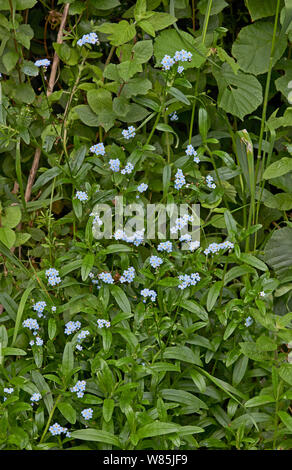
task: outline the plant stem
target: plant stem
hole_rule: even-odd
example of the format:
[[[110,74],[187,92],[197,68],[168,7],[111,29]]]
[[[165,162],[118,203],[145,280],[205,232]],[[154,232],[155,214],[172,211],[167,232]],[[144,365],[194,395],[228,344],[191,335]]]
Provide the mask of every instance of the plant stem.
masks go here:
[[[54,414],[56,408],[58,403],[60,400],[62,396],[60,395],[59,395],[56,400],[50,413],[49,416],[45,429],[40,440],[40,443],[42,443],[44,439],[49,427]]]
[[[267,110],[269,92],[271,79],[272,70],[273,68],[274,54],[276,43],[276,37],[278,21],[279,17],[280,5],[280,0],[277,0],[276,14],[275,17],[273,34],[272,41],[271,51],[269,63],[269,67],[267,77],[264,98],[263,109],[262,113],[260,133],[259,138],[259,142],[257,160],[255,175],[255,182],[257,182],[258,175],[260,162],[261,158],[262,148],[265,125]]]

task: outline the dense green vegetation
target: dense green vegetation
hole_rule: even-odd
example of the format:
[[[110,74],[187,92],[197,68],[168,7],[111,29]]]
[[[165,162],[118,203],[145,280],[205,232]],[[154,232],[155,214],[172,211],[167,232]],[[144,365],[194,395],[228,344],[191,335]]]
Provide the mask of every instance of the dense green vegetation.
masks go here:
[[[125,449],[193,450],[202,448],[234,450],[291,449],[292,350],[292,106],[292,0],[121,0],[0,0],[0,436],[0,450],[77,449]],[[115,211],[119,196],[125,209],[132,203],[142,210],[151,204],[199,206],[200,214],[174,220],[179,237],[172,237],[174,225],[167,223],[167,237],[150,237],[146,229],[132,238],[119,230]],[[194,220],[199,227],[200,240],[183,238],[181,230]],[[110,222],[112,213],[112,238],[97,236]]]

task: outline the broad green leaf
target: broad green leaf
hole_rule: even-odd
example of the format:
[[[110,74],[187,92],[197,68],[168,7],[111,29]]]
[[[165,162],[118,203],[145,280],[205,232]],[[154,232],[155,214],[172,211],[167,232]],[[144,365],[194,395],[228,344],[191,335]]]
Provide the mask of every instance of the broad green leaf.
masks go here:
[[[104,23],[100,26],[97,27],[97,30],[110,36],[108,38],[112,46],[118,46],[126,43],[133,39],[136,33],[135,24],[130,24],[125,20],[121,20],[117,23]]]
[[[1,216],[1,225],[4,227],[14,228],[18,225],[21,219],[21,210],[19,205],[15,205],[13,206],[9,206],[5,208],[5,212]]]
[[[76,411],[69,402],[59,402],[57,406],[59,410],[66,420],[70,422],[71,424],[75,424],[76,420]]]
[[[271,16],[275,16],[274,15],[276,11],[276,4],[278,3],[273,0],[245,0],[245,2],[251,16],[252,21],[255,21],[259,19]]]
[[[115,299],[118,305],[124,313],[131,313],[131,306],[129,301],[126,295],[122,289],[118,286],[114,285],[111,290],[111,292]]]
[[[191,349],[186,346],[174,346],[172,347],[167,347],[165,350],[163,355],[165,359],[174,359],[189,363],[198,365],[202,365],[200,360],[194,353]]]
[[[256,257],[248,253],[241,253],[239,258],[242,262],[252,266],[262,271],[267,271],[268,269],[267,265]]]
[[[3,356],[11,356],[9,355],[16,356],[24,356],[28,354],[23,350],[18,348],[8,347],[4,347],[3,346],[2,351]]]
[[[93,253],[89,253],[83,258],[81,268],[81,276],[83,281],[85,281],[88,277],[89,273],[90,273],[94,263],[94,258],[95,258]]]
[[[103,417],[106,422],[108,422],[111,420],[115,404],[114,400],[109,398],[108,398],[104,400],[103,405],[102,411],[103,413]]]
[[[219,88],[218,102],[219,106],[227,112],[236,116],[242,119],[248,114],[250,114],[258,108],[262,102],[263,98],[261,85],[257,79],[252,75],[241,72],[240,71],[235,75],[230,66],[226,63],[222,65],[220,72],[214,69],[213,72]]]
[[[287,279],[288,275],[292,275],[292,227],[285,227],[275,231],[267,243],[265,249],[265,262],[275,270],[277,275],[282,279]]]
[[[255,407],[263,405],[274,402],[276,400],[272,397],[274,396],[266,395],[259,395],[261,396],[254,397],[249,400],[245,403],[245,407]]]
[[[292,432],[292,418],[287,412],[283,411],[278,411],[278,415],[283,423],[284,423],[287,428],[288,428],[289,432]]]
[[[115,446],[119,448],[121,448],[121,446],[118,437],[115,436],[111,433],[106,431],[88,428],[86,429],[79,430],[77,431],[73,431],[70,436],[74,439],[78,439],[88,441],[100,442]]]
[[[283,159],[278,160],[270,165],[269,166],[265,171],[263,175],[264,180],[265,179],[271,179],[282,176],[291,171],[292,171],[292,158],[286,157],[281,158]]]
[[[65,377],[68,377],[72,371],[74,367],[74,356],[73,352],[72,343],[71,342],[67,342],[64,349],[63,353],[62,362],[62,372]]]
[[[201,66],[206,60],[207,50],[201,43],[188,33],[181,31],[179,35],[175,29],[168,29],[167,31],[162,31],[159,35],[155,40],[154,45],[154,53],[156,60],[156,66],[161,67],[161,62],[162,58],[166,55],[174,56],[175,52],[178,50],[184,49],[190,51],[192,54],[192,60],[189,62],[184,62],[184,69],[192,68],[196,67],[197,68]]]
[[[28,285],[28,286],[24,291],[23,293],[18,307],[17,314],[15,322],[12,344],[14,344],[16,340],[17,336],[21,323],[24,310],[27,300],[35,286],[34,285],[33,280],[31,280]]]
[[[191,412],[195,412],[200,409],[208,409],[208,406],[201,400],[194,395],[190,393],[183,390],[173,389],[163,389],[159,392],[164,400],[167,400],[180,403],[187,406],[188,407],[193,411]]]
[[[153,54],[153,44],[152,40],[142,40],[144,41],[139,41],[134,45],[132,49],[132,53],[134,54],[133,59],[136,62],[141,64],[146,62],[149,61]]]
[[[243,27],[239,33],[232,47],[232,55],[237,59],[238,63],[243,71],[251,74],[258,75],[268,72],[272,44],[273,32],[273,24],[265,21],[257,21],[256,23]],[[273,65],[281,58],[287,46],[287,39],[283,36],[277,36],[274,54]]]
[[[224,8],[228,6],[228,2],[227,4],[225,0],[217,0],[213,2],[212,3],[211,8],[210,15],[218,15]],[[200,0],[198,3],[198,8],[201,14],[206,15],[207,11],[208,4],[208,0]]]
[[[221,290],[223,286],[222,285],[222,281],[216,281],[211,287],[208,292],[207,301],[206,307],[208,312],[210,312],[214,306],[219,296]]]
[[[0,240],[8,249],[12,248],[16,240],[16,236],[14,231],[11,229],[7,227],[0,227]]]

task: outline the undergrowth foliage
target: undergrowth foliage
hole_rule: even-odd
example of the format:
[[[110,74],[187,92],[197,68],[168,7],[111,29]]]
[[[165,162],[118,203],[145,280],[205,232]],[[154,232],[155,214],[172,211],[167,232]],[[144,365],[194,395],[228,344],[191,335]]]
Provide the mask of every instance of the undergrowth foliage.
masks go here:
[[[292,0],[196,0],[127,0],[70,0],[0,0],[0,198],[0,306],[0,449],[261,449],[291,449],[292,321],[292,205],[291,82]],[[181,232],[191,221],[193,216],[178,217],[165,238],[147,238],[146,228],[130,236],[113,223],[112,238],[98,238],[96,234],[110,218],[96,212],[98,204],[113,210],[122,195],[124,207],[132,203],[141,208],[151,204],[200,206],[200,242]]]

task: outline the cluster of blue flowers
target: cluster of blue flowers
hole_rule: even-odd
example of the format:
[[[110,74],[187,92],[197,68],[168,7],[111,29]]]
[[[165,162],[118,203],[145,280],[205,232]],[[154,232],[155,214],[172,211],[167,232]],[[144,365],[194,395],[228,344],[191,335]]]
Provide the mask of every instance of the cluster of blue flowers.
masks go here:
[[[82,398],[84,396],[84,392],[86,387],[86,381],[84,380],[80,381],[77,381],[75,385],[74,386],[70,388],[70,390],[72,393],[76,393],[76,394],[78,398]]]
[[[248,316],[245,321],[245,326],[247,327],[251,326],[252,322],[253,324],[253,319],[249,316]]]
[[[40,68],[42,67],[46,69],[46,68],[51,65],[49,64],[51,63],[50,60],[46,59],[42,59],[35,61],[34,65]]]
[[[23,327],[26,327],[30,329],[31,330],[35,330],[35,332],[40,328],[36,319],[31,318],[27,318],[29,319],[24,320],[22,324]]]
[[[90,152],[91,152],[97,155],[105,155],[105,148],[103,143],[99,143],[90,147]]]
[[[166,71],[170,70],[174,64],[178,62],[182,62],[191,61],[192,59],[192,53],[186,51],[182,49],[181,51],[176,51],[174,56],[172,57],[168,55],[165,55],[161,61],[162,69]],[[177,70],[178,73],[182,73],[184,69],[184,67],[183,66],[179,66]]]
[[[70,433],[69,433],[67,428],[62,426],[56,422],[57,423],[55,423],[49,427],[49,431],[53,436],[60,435],[63,433],[66,433],[66,436],[69,437],[70,437]]]
[[[140,246],[140,244],[144,242],[144,233],[143,231],[139,231],[135,232],[132,236],[128,236],[123,230],[118,229],[114,234],[114,238],[117,240],[121,240],[126,242],[128,243],[132,243],[136,246]]]
[[[216,183],[215,185],[214,180],[212,176],[211,175],[207,175],[209,176],[206,176],[206,182],[208,187],[212,189],[215,189],[216,187]]]
[[[190,286],[194,286],[200,281],[200,277],[198,273],[193,273],[189,275],[187,275],[187,274],[179,276],[179,279],[181,282],[178,287],[179,288],[183,290],[184,289]]]
[[[145,304],[147,297],[150,297],[151,301],[154,302],[156,300],[157,294],[154,290],[150,290],[147,288],[141,290],[140,294],[144,297],[143,303],[144,302]]]
[[[39,393],[34,393],[31,397],[30,399],[32,403],[33,404],[38,402],[41,398],[41,394]]]
[[[78,321],[70,321],[66,323],[64,333],[67,335],[69,335],[77,331],[81,328],[81,323]]]
[[[94,45],[95,44],[99,44],[99,40],[97,35],[95,32],[91,32],[91,33],[83,35],[82,38],[77,41],[77,45],[79,46],[83,46],[85,44],[90,44]]]
[[[85,420],[87,420],[91,419],[93,414],[93,410],[90,408],[86,409],[83,409],[81,412],[82,415]]]
[[[91,218],[91,216],[94,217],[93,222],[92,221],[93,225],[97,224],[97,225],[101,226],[103,223],[99,216],[94,214],[92,211],[89,215]]]
[[[29,342],[30,346],[34,346],[32,345],[36,344],[36,346],[42,346],[43,344],[43,340],[38,336],[36,336],[35,340],[36,341],[32,340]]]
[[[158,245],[157,250],[160,251],[166,251],[167,253],[171,253],[173,248],[172,243],[173,242],[167,241],[166,242],[162,242]]]
[[[185,178],[181,169],[178,169],[175,176],[175,183],[174,188],[178,190],[182,188],[186,182]]]
[[[224,241],[226,242],[218,243],[212,243],[204,250],[204,254],[207,255],[211,253],[213,254],[217,253],[221,250],[234,248],[234,244],[233,243],[229,241]]]
[[[3,392],[7,394],[12,394],[14,392],[14,388],[10,387],[11,388],[5,388],[4,387]]]
[[[120,278],[120,282],[123,283],[127,282],[129,283],[133,281],[135,277],[135,271],[134,267],[130,267],[126,270],[124,270],[123,274]]]
[[[135,127],[133,126],[129,126],[128,129],[124,129],[122,132],[123,137],[128,140],[134,137],[135,137],[136,133],[135,131],[136,131]]]
[[[120,165],[121,163],[119,159],[112,159],[109,161],[110,169],[114,172],[119,172],[120,168]]]
[[[152,255],[149,260],[150,265],[154,268],[158,268],[163,262],[162,258],[159,257],[155,255]]]
[[[85,191],[81,191],[79,189],[76,193],[75,197],[82,202],[84,202],[88,200],[88,195]]]
[[[113,279],[111,274],[106,272],[103,272],[99,274],[98,277],[101,280],[105,283],[108,284],[112,284],[114,283],[114,279]]]
[[[83,349],[83,348],[80,343],[82,342],[82,340],[86,338],[86,337],[90,335],[90,332],[87,330],[82,330],[77,336],[77,341],[79,344],[76,345],[76,349],[80,351]]]
[[[43,313],[44,310],[46,306],[46,302],[44,301],[39,301],[35,303],[32,308],[36,311],[39,318],[42,318],[44,316]]]
[[[188,245],[188,249],[192,252],[199,248],[200,246],[200,242],[198,241],[190,241]]]
[[[193,160],[195,163],[199,163],[200,161],[199,156],[198,158],[197,153],[193,146],[190,144],[188,145],[187,146],[185,154],[189,156],[194,156]]]
[[[183,217],[177,218],[175,222],[175,225],[170,229],[171,233],[175,233],[179,230],[181,230],[186,226],[188,225],[188,222],[192,222],[193,220],[193,216],[189,216],[188,214],[184,214]]]
[[[126,164],[125,168],[121,170],[121,174],[131,174],[134,169],[134,165],[133,164],[129,162],[129,163]]]
[[[111,324],[108,320],[103,319],[99,319],[97,320],[98,328],[103,328],[104,326],[108,328],[112,325]]]
[[[141,183],[137,188],[137,190],[141,193],[145,192],[148,188],[148,184],[144,183]]]
[[[169,114],[169,116],[170,120],[172,121],[176,121],[178,120],[178,116],[176,111],[175,111]]]
[[[49,285],[54,286],[62,281],[59,275],[59,271],[54,268],[48,268],[50,269],[46,270],[45,274],[47,278],[48,282]]]

